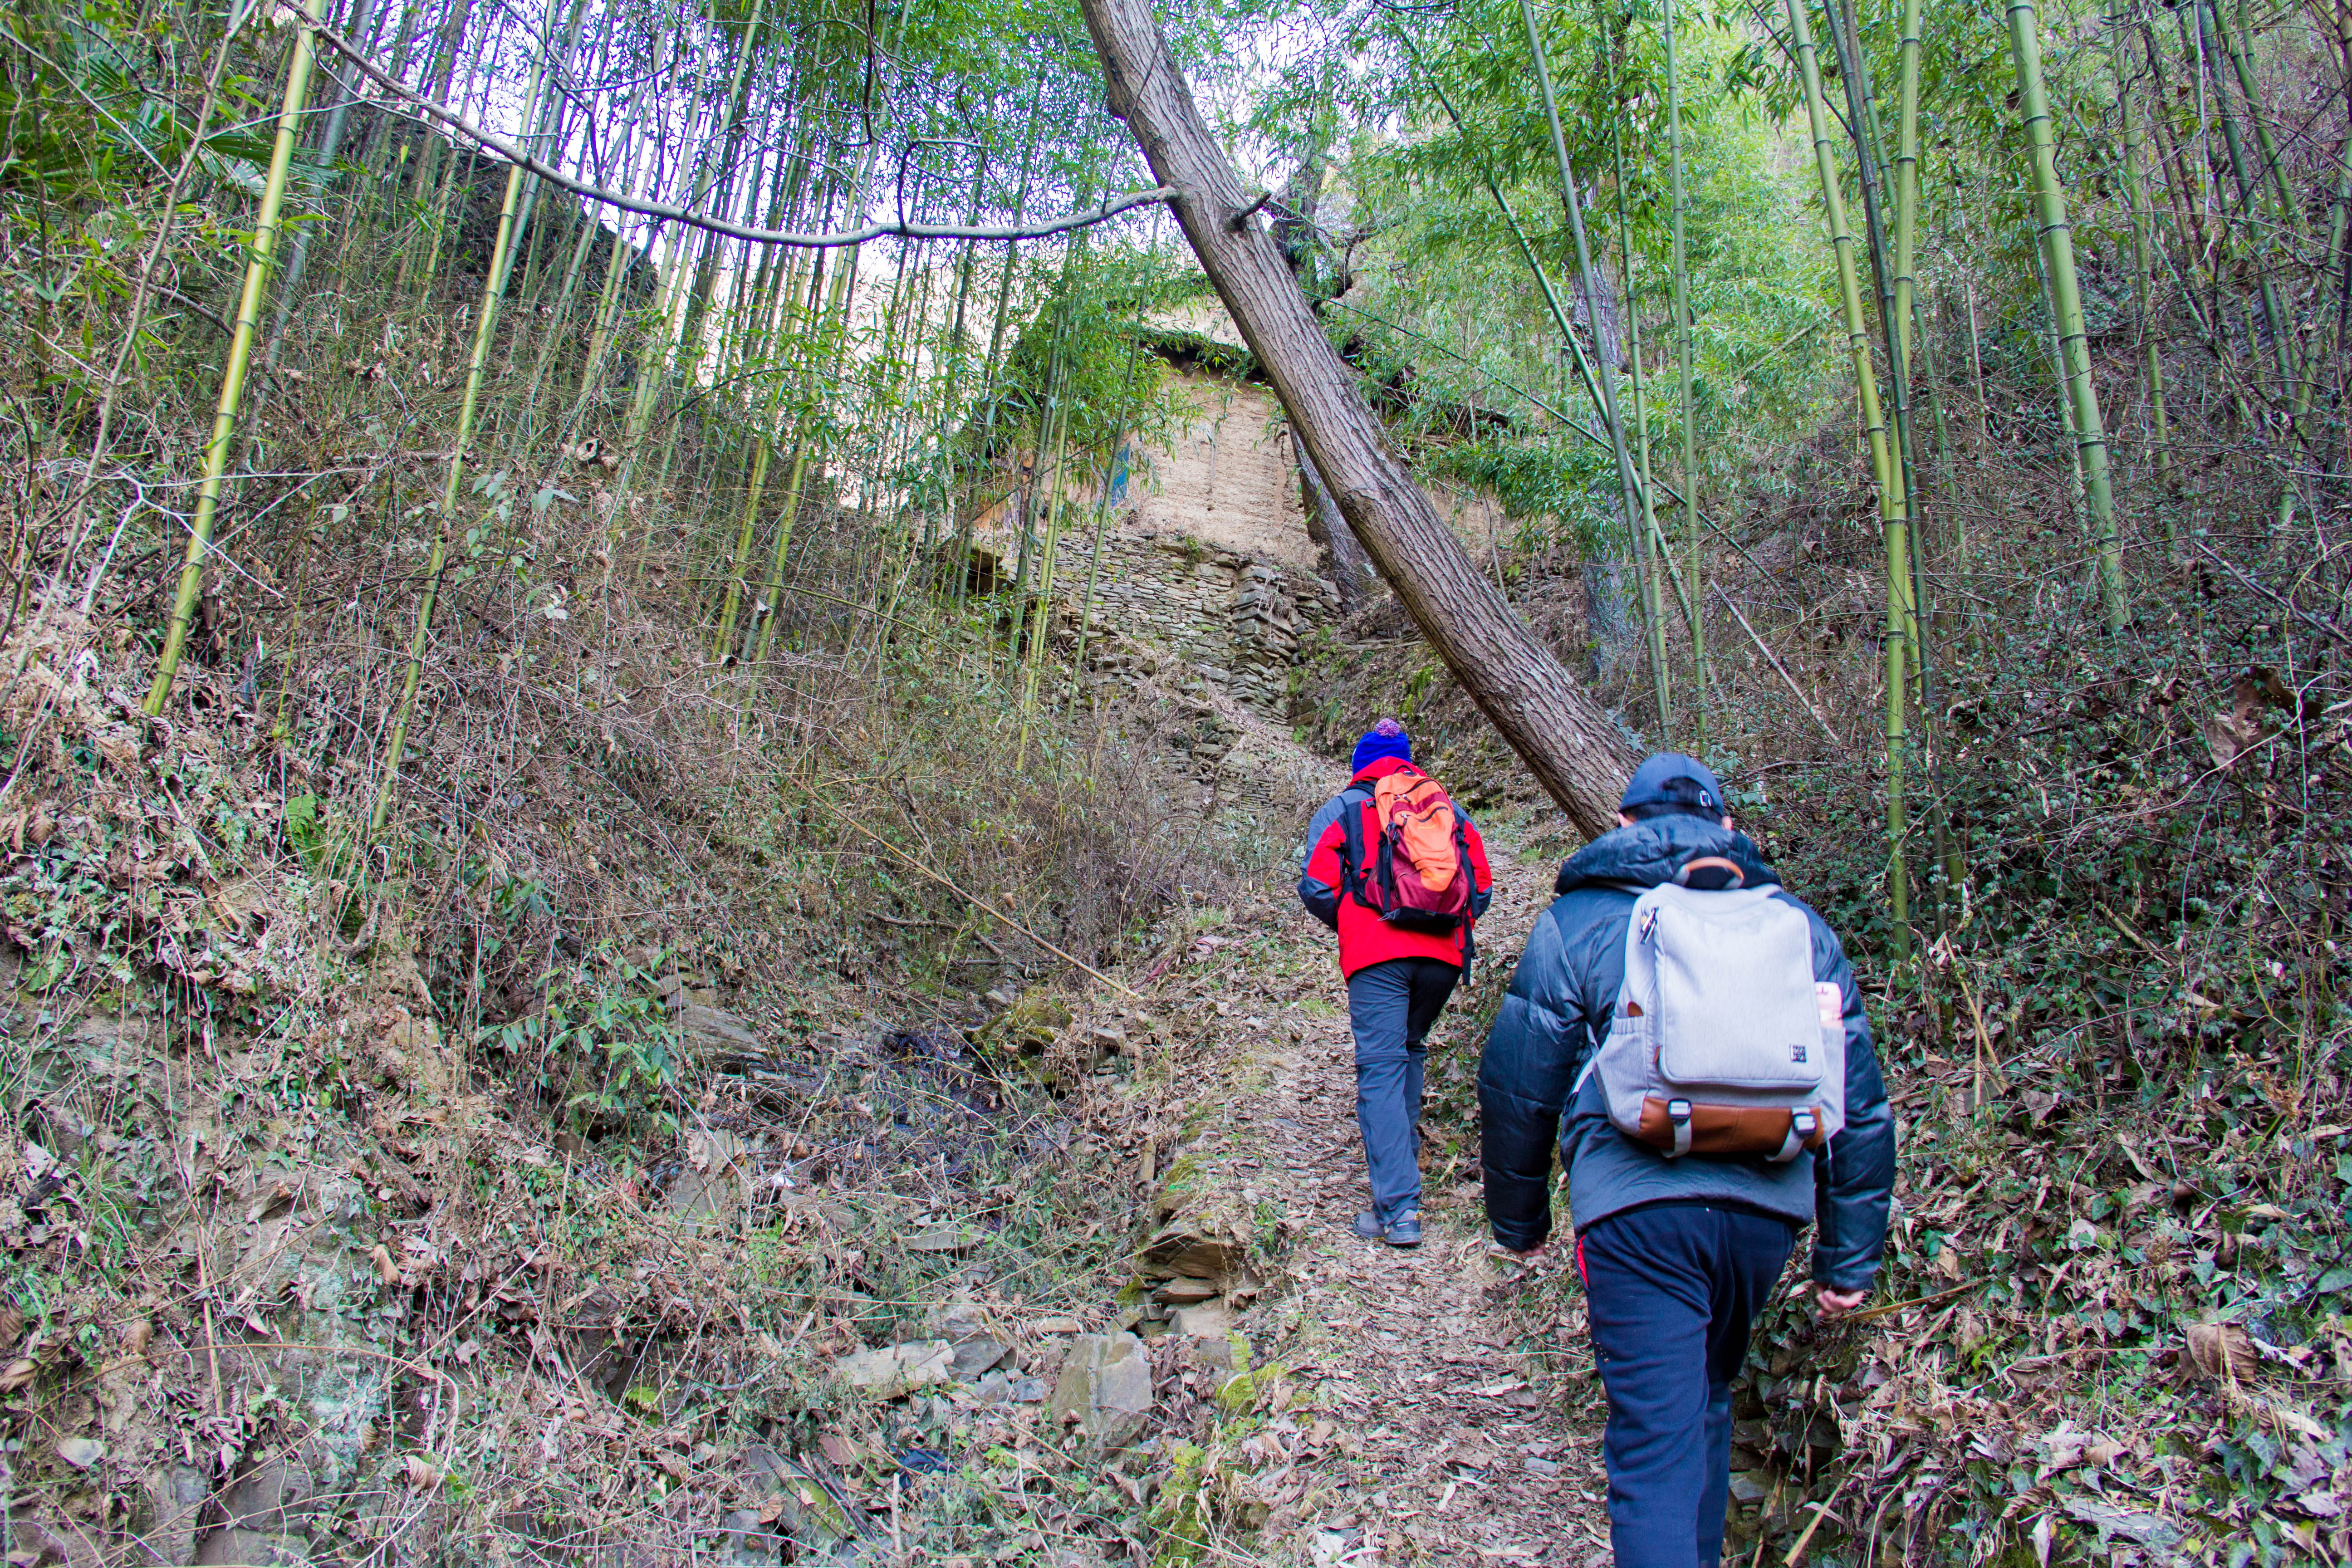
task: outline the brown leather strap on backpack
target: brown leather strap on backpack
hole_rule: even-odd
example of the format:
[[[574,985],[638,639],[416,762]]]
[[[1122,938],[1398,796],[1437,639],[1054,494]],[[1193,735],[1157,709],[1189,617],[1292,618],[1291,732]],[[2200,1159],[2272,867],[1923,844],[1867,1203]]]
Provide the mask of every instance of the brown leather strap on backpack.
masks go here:
[[[1745,886],[1745,871],[1737,862],[1723,857],[1709,856],[1696,858],[1685,864],[1673,879],[1676,885],[1687,888],[1692,872],[1703,869],[1717,869],[1728,872],[1734,879],[1732,884],[1734,888]]]

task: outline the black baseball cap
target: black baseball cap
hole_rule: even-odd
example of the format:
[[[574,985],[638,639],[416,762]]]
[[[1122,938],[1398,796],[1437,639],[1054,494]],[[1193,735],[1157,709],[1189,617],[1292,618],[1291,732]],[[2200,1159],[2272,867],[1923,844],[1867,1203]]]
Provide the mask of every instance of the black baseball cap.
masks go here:
[[[1630,816],[1641,808],[1664,805],[1687,810],[1695,808],[1706,815],[1719,816],[1727,813],[1721,785],[1714,773],[1698,761],[1685,754],[1668,752],[1651,754],[1635,771],[1620,803],[1619,810]]]

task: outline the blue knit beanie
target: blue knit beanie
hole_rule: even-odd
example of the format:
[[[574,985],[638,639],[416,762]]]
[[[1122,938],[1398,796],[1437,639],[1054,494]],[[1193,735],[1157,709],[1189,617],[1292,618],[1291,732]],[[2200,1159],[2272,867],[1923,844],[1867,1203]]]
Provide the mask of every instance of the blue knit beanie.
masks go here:
[[[1370,763],[1384,758],[1394,758],[1410,763],[1412,759],[1411,739],[1395,718],[1382,718],[1357,742],[1351,759],[1351,769],[1359,773]]]

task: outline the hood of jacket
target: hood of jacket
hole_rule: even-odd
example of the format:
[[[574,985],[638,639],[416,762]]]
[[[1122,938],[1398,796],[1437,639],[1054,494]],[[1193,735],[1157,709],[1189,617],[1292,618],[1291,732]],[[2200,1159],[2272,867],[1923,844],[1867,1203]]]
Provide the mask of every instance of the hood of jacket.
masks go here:
[[[1368,785],[1381,778],[1397,772],[1409,772],[1417,775],[1425,776],[1424,771],[1410,761],[1393,757],[1383,757],[1373,760],[1350,778],[1350,785]]]
[[[1721,857],[1739,865],[1745,874],[1744,887],[1779,885],[1780,879],[1748,836],[1703,817],[1677,813],[1636,822],[1612,831],[1588,844],[1563,865],[1555,884],[1556,895],[1587,884],[1618,884],[1646,888],[1671,882],[1687,861],[1703,857]]]

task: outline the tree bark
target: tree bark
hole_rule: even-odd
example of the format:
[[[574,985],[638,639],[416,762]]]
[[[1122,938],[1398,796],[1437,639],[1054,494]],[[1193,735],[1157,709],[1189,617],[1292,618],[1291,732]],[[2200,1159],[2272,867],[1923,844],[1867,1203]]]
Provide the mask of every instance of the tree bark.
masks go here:
[[[1477,568],[1388,446],[1384,433],[1324,332],[1193,100],[1146,0],[1083,0],[1087,22],[1106,74],[1110,113],[1126,121],[1161,184],[1180,193],[1169,202],[1202,266],[1282,403],[1302,451],[1310,458],[1349,526],[1451,673],[1580,829],[1593,837],[1608,830],[1633,758],[1614,719],[1581,691]]]
[[[1332,131],[1325,110],[1311,109],[1307,147],[1282,195],[1267,206],[1273,219],[1269,234],[1312,311],[1320,321],[1330,296],[1346,291],[1348,278],[1325,279],[1318,257],[1323,247],[1316,226]],[[1343,615],[1353,615],[1368,603],[1374,593],[1372,564],[1352,532],[1303,445],[1294,440],[1301,485],[1303,510],[1309,539],[1323,548]]]

